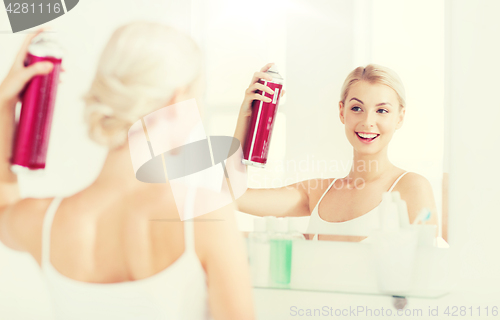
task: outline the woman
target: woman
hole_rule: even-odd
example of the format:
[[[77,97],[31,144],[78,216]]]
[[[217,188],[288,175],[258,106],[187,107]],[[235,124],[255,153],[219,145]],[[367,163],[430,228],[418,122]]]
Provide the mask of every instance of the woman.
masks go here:
[[[180,221],[170,184],[151,184],[140,182],[134,177],[127,137],[131,124],[153,111],[180,101],[200,96],[199,79],[201,71],[201,52],[191,38],[169,27],[154,23],[136,22],[119,28],[114,32],[101,57],[93,84],[85,99],[86,103],[85,111],[90,135],[96,142],[111,147],[99,177],[87,188],[67,198],[20,199],[16,175],[10,171],[8,161],[12,146],[15,105],[24,86],[33,76],[48,73],[52,68],[51,63],[40,63],[27,67],[23,65],[29,43],[40,31],[27,37],[9,73],[0,86],[0,179],[0,240],[12,249],[29,252],[41,266],[53,298],[53,313],[60,319],[206,319],[209,312],[214,319],[253,319],[251,288],[244,245],[235,223],[234,208],[230,205],[204,215],[202,219],[215,221]]]
[[[280,188],[266,189],[249,189],[236,201],[240,211],[259,216],[311,216],[307,232],[314,234],[338,234],[334,239],[359,241],[365,239],[370,230],[379,227],[379,205],[383,192],[398,191],[407,204],[410,223],[414,220],[422,208],[429,208],[432,214],[429,224],[437,224],[436,208],[430,183],[422,176],[416,173],[406,171],[393,165],[388,158],[388,147],[393,135],[403,124],[406,106],[404,88],[400,79],[391,69],[371,64],[365,67],[358,67],[349,74],[342,87],[339,108],[340,121],[344,124],[346,136],[353,148],[353,165],[348,175],[344,178],[314,179],[303,181]],[[247,90],[241,108],[235,133],[235,137],[244,142],[247,134],[252,100],[270,101],[269,98],[256,92],[261,89],[270,95],[274,94],[270,88],[258,83],[259,78],[272,79],[265,73],[272,64],[268,64],[255,74]]]

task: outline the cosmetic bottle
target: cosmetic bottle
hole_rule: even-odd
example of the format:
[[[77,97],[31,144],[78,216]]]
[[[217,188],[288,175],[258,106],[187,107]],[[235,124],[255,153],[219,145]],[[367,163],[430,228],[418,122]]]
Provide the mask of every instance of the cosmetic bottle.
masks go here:
[[[399,220],[398,206],[393,200],[391,193],[385,191],[382,196],[382,201],[380,205],[380,226],[383,231],[397,231],[400,225]]]
[[[280,99],[280,94],[282,90],[284,81],[282,76],[279,73],[275,65],[265,72],[272,77],[272,81],[260,79],[259,83],[270,88],[274,92],[272,96],[264,91],[256,91],[260,94],[272,99],[270,102],[255,99],[252,103],[252,112],[249,123],[249,129],[245,142],[242,141],[243,155],[242,163],[246,165],[251,165],[260,168],[264,168],[267,162],[272,132],[277,112]]]
[[[253,286],[264,287],[268,286],[269,282],[270,249],[269,235],[267,231],[266,220],[263,218],[254,218],[254,231],[249,234],[249,254]]]
[[[392,198],[395,203],[396,203],[398,208],[399,222],[401,228],[408,228],[410,225],[407,207],[406,201],[405,201],[400,197],[400,193],[397,191],[393,191],[392,194]]]
[[[382,201],[380,205],[380,229],[373,231],[371,243],[375,269],[377,276],[378,285],[380,292],[389,294],[404,295],[410,290],[413,279],[413,269],[415,264],[417,243],[417,234],[414,228],[404,228],[400,227],[400,213],[398,209],[398,203],[393,200],[393,195],[388,192],[384,192],[382,196]]]
[[[273,216],[266,216],[265,219],[266,223],[266,227],[268,235],[270,236],[275,232],[276,226],[277,217]]]
[[[293,240],[305,240],[305,238],[303,234],[299,232],[295,225],[294,220],[288,217],[284,218],[288,221],[288,227],[290,238]]]
[[[291,275],[291,264],[292,244],[292,240],[288,231],[288,223],[287,219],[281,218],[276,219],[276,229],[270,238],[270,271],[271,285],[280,287],[289,286]]]
[[[27,84],[22,95],[22,105],[19,119],[12,144],[12,151],[10,161],[12,165],[11,170],[16,173],[21,172],[34,172],[45,169],[47,157],[53,117],[59,83],[59,78],[64,51],[58,41],[48,33],[44,32],[34,38],[27,49],[25,65],[27,66],[40,62],[48,62],[52,63],[53,67],[50,73],[33,77]]]

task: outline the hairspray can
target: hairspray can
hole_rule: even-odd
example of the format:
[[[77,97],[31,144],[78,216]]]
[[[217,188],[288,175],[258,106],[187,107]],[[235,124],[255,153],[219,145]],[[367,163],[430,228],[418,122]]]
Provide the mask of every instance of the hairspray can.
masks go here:
[[[28,49],[26,64],[29,65],[39,62],[48,61],[54,65],[53,69],[49,74],[36,76],[32,78],[26,87],[22,97],[22,104],[20,116],[15,135],[11,163],[12,165],[11,170],[17,172],[21,169],[44,169],[46,164],[46,158],[52,119],[60,73],[62,58],[62,51],[60,46],[56,42],[45,35],[41,34],[33,40]]]
[[[244,155],[242,162],[247,165],[252,165],[257,167],[264,168],[267,161],[268,154],[272,131],[282,89],[284,80],[274,65],[266,72],[274,78],[271,82],[263,79],[258,80],[260,83],[269,87],[275,92],[272,97],[267,93],[259,90],[258,93],[262,95],[267,96],[272,99],[271,103],[258,100],[254,100],[252,104],[252,112],[249,131],[247,135],[243,151]]]

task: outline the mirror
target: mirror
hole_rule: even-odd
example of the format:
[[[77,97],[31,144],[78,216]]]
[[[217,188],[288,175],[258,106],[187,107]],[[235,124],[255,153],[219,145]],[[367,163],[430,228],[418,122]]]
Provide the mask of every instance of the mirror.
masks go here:
[[[395,132],[389,144],[388,159],[397,167],[423,176],[431,185],[439,228],[440,246],[446,246],[447,233],[446,176],[444,171],[445,133],[444,84],[445,80],[444,23],[444,1],[421,3],[404,3],[396,1],[294,1],[258,2],[250,5],[236,4],[228,0],[200,1],[200,22],[198,37],[206,54],[207,89],[205,123],[209,135],[233,135],[240,104],[253,73],[269,62],[274,62],[284,78],[286,94],[280,102],[274,126],[266,169],[248,167],[248,188],[276,188],[315,178],[321,179],[346,177],[353,164],[353,147],[346,136],[345,127],[339,117],[339,104],[341,87],[348,74],[356,67],[374,63],[390,68],[400,76],[406,91],[406,111],[402,127]],[[251,231],[253,217],[242,212],[237,215],[241,231]],[[296,218],[300,232],[307,232],[309,217]],[[427,18],[425,24],[419,19],[420,13]]]
[[[274,124],[266,168],[248,167],[248,188],[276,188],[311,179],[343,178],[347,176],[353,165],[353,146],[346,134],[346,129],[339,116],[339,104],[342,86],[349,73],[357,67],[373,63],[390,68],[400,76],[406,92],[406,105],[403,125],[392,135],[387,154],[389,161],[397,167],[423,176],[431,185],[438,225],[437,247],[447,247],[447,189],[445,143],[445,89],[444,0],[423,3],[392,1],[366,1],[286,0],[269,2],[261,1],[246,4],[236,3],[229,0],[198,1],[200,12],[197,36],[206,55],[206,110],[204,121],[208,135],[233,135],[240,105],[253,73],[269,62],[274,62],[284,79],[285,96],[281,99]],[[338,241],[318,241],[320,247],[329,250],[326,242],[345,245],[347,241],[358,242],[365,238],[358,235],[339,234],[335,235],[319,235],[319,240],[342,240]],[[252,231],[255,217],[243,211],[237,214],[239,229],[244,232]],[[308,233],[310,216],[292,218],[299,232]],[[343,271],[357,274],[362,279],[369,271],[356,268]],[[304,288],[313,288],[315,280],[311,278]],[[421,16],[426,16],[425,23],[421,22]]]

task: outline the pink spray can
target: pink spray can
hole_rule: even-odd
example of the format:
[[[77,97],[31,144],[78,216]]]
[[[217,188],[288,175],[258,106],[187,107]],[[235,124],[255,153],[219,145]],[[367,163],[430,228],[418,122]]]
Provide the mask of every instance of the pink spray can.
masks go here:
[[[258,82],[269,87],[274,91],[274,96],[260,90],[256,93],[272,98],[272,102],[266,102],[258,100],[254,100],[252,104],[252,112],[249,131],[247,135],[243,150],[244,156],[242,162],[247,165],[251,165],[262,168],[266,165],[271,137],[276,114],[283,85],[284,79],[278,72],[274,65],[266,72],[273,77],[272,81],[261,79]]]
[[[47,152],[53,113],[59,80],[62,58],[62,48],[53,40],[49,39],[46,35],[42,34],[33,40],[28,49],[26,64],[30,65],[38,62],[47,61],[51,62],[54,66],[52,71],[48,74],[33,77],[26,87],[22,97],[22,104],[20,116],[15,135],[11,161],[12,166],[11,170],[15,172],[25,169],[45,169]]]

